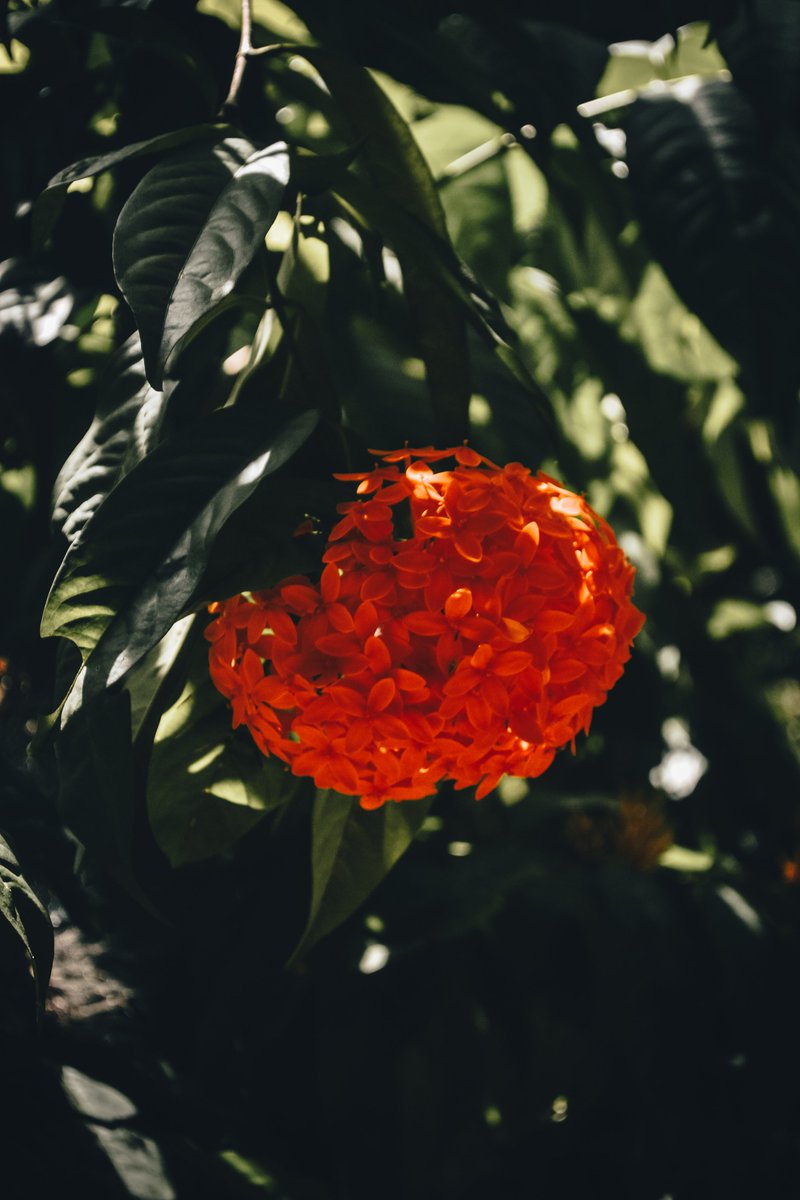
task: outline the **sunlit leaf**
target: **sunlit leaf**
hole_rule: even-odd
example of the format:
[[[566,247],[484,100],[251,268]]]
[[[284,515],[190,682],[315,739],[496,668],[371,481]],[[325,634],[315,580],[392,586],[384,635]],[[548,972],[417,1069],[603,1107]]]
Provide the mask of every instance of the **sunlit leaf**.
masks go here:
[[[270,810],[289,800],[298,782],[277,759],[268,759],[257,750],[244,730],[232,731],[230,708],[208,678],[205,650],[201,647],[195,670],[176,703],[164,714],[158,727],[149,766],[147,790],[148,815],[154,836],[174,867],[228,852]]]
[[[281,424],[252,410],[235,408],[216,412],[184,436],[166,441],[119,482],[71,548],[52,587],[42,621],[42,636],[66,636],[78,646],[85,660],[93,658],[87,686],[91,692],[123,677],[161,638],[186,608],[201,580],[212,546],[228,518],[253,492],[264,477],[281,467],[306,439],[316,423],[316,414],[310,411]]]
[[[148,379],[159,388],[169,359],[183,338],[230,296],[242,272],[252,260],[279,210],[289,173],[289,153],[282,142],[262,149],[243,138],[228,138],[210,146],[196,147],[162,161],[143,178],[122,209],[114,234],[114,267],[117,280],[135,315],[142,342]]]
[[[428,813],[432,799],[401,803],[389,802],[378,810],[364,811],[354,799],[329,791],[318,791],[314,804],[312,823],[312,891],[309,914],[305,930],[291,958],[296,959],[349,916],[373,890],[410,845]]]
[[[479,283],[458,260],[450,245],[409,218],[393,201],[351,174],[337,185],[335,195],[348,215],[367,228],[379,232],[395,249],[399,258],[412,268],[416,279],[431,300],[442,292],[455,299],[467,318],[498,358],[531,398],[546,428],[553,430],[554,420],[548,398],[531,375],[514,345],[515,337],[507,325],[497,302]],[[457,347],[451,343],[444,343],[441,349],[449,357],[455,354]]]
[[[57,338],[73,312],[76,304],[76,297],[65,276],[50,278],[40,264],[29,264],[22,259],[11,258],[0,264],[0,334],[13,329],[19,337],[39,347],[47,346]]]

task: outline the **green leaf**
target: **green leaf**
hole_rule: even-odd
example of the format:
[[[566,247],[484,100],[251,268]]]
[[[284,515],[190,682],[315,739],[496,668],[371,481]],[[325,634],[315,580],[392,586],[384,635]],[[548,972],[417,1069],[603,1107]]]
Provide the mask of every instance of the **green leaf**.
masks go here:
[[[196,601],[208,602],[244,591],[266,589],[289,575],[319,573],[325,538],[321,530],[332,528],[339,518],[335,505],[342,500],[341,487],[332,481],[274,478],[265,479],[250,497],[231,517],[225,527],[225,537],[217,539],[211,551],[202,581],[202,591],[195,594]],[[312,517],[319,527],[317,532],[294,537],[294,531],[306,517]],[[280,513],[280,521],[276,523],[276,513]]]
[[[293,187],[304,195],[311,195],[329,190],[346,171],[357,155],[361,147],[355,146],[328,153],[314,153],[303,147],[292,147],[290,176]]]
[[[437,296],[453,297],[482,338],[501,362],[531,398],[547,430],[555,431],[555,420],[549,399],[531,375],[514,346],[515,337],[509,328],[496,301],[481,286],[458,259],[450,245],[414,221],[387,196],[370,187],[367,182],[350,174],[337,185],[334,196],[348,216],[361,226],[379,232],[394,249],[419,286],[425,279],[431,310]],[[451,360],[458,347],[444,333],[440,350],[442,367]],[[431,338],[441,326],[431,313]]]
[[[95,696],[86,693],[87,672],[82,669],[61,708],[55,740],[59,785],[59,807],[63,820],[86,847],[140,903],[157,914],[156,901],[167,865],[144,820],[144,779],[153,736],[162,713],[176,695],[173,678],[177,670],[183,671],[182,661],[203,636],[194,617],[178,622],[152,651],[127,675],[123,686],[106,690]]]
[[[378,810],[366,811],[355,801],[331,791],[318,791],[315,799],[312,820],[312,892],[308,920],[301,938],[291,957],[293,962],[354,912],[381,881],[410,845],[429,811],[433,798],[401,803],[389,802]]]
[[[344,113],[360,146],[359,155],[377,187],[391,195],[406,211],[443,238],[447,238],[446,220],[435,181],[407,123],[369,72],[355,63],[323,47],[293,45],[274,48],[306,59],[320,74]]]
[[[207,648],[202,646],[194,670],[179,699],[161,718],[151,755],[147,783],[148,814],[154,837],[174,867],[227,853],[270,810],[288,801],[299,782],[280,761],[263,756],[244,730],[232,730],[230,708],[208,677]]]
[[[126,146],[102,155],[79,160],[56,174],[49,182],[36,201],[33,213],[33,244],[40,246],[47,240],[60,214],[68,185],[80,179],[95,176],[125,161],[153,154],[157,154],[198,141],[209,140],[217,141],[233,130],[226,124],[209,124],[188,127]]]
[[[446,220],[435,181],[408,125],[381,87],[365,69],[321,47],[293,46],[285,49],[306,58],[319,72],[345,115],[359,144],[358,162],[363,165],[378,194],[392,197],[394,203],[411,222],[449,245]],[[434,275],[420,267],[420,253],[406,254],[405,246],[394,245],[404,273],[404,287],[420,341],[429,389],[440,429],[439,436],[446,441],[456,441],[468,435],[468,409],[471,387],[465,320],[453,298]]]
[[[165,395],[151,388],[145,377],[139,337],[134,333],[112,358],[100,386],[100,398],[93,423],[60,470],[54,486],[52,524],[72,543],[118,480],[153,448],[164,413]]]
[[[7,1032],[16,1032],[20,1019],[17,1004],[22,1006],[22,1021],[25,1022],[26,995],[30,1000],[30,1009],[43,1003],[53,958],[53,935],[47,911],[22,874],[19,864],[5,839],[0,835],[0,977],[3,982],[0,997],[0,1026]]]
[[[289,155],[284,143],[258,149],[245,138],[228,138],[212,146],[202,146],[168,158],[148,172],[123,206],[114,232],[113,251],[115,276],[136,318],[142,342],[148,379],[159,388],[170,358],[189,332],[229,297],[241,275],[252,260],[279,210],[289,175]]]
[[[161,351],[161,368],[165,369],[172,353],[195,323],[208,313],[232,288],[250,262],[279,211],[289,176],[289,152],[282,143],[255,152],[236,173],[215,204],[193,247],[176,283],[167,308]]]
[[[90,695],[120,679],[162,638],[178,617],[188,610],[216,539],[229,517],[251,495],[263,478],[284,464],[307,438],[318,420],[315,412],[305,412],[280,425],[245,407],[217,411],[184,435],[165,442],[120,481],[71,547],[51,588],[42,621],[42,636],[66,636],[78,646],[85,662],[92,658],[86,686]]]
[[[85,675],[82,671],[63,708],[55,744],[59,783],[59,807],[63,821],[89,850],[101,858],[104,865],[129,889],[138,893],[132,864],[135,814],[134,785],[134,761],[131,740],[131,707],[129,694],[120,688],[95,697],[84,697]]]
[[[790,426],[793,421],[800,373],[794,345],[800,310],[795,282],[800,264],[800,238],[798,234],[797,181],[800,176],[800,148],[796,136],[786,131],[780,139],[766,140],[750,106],[738,89],[728,82],[687,80],[670,88],[644,94],[626,109],[622,122],[626,135],[630,186],[645,235],[679,295],[695,311],[724,348],[742,364],[747,395]]]

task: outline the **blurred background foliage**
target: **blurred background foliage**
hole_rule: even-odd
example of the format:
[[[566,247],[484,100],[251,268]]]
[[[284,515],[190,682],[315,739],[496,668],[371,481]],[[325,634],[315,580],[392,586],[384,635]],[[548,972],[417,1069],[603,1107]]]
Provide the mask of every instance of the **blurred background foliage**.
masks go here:
[[[799,943],[800,521],[797,328],[800,304],[800,8],[791,0],[482,4],[253,1],[253,44],[304,46],[249,59],[237,95],[229,92],[241,21],[240,0],[13,0],[0,6],[3,186],[0,192],[0,503],[5,561],[0,590],[0,962],[0,1044],[12,1084],[0,1168],[9,1195],[44,1196],[72,1181],[85,1195],[346,1200],[604,1196],[634,1200],[796,1195]],[[637,602],[648,618],[628,668],[575,757],[563,753],[541,781],[507,780],[481,804],[445,789],[432,806],[353,816],[286,778],[237,734],[205,675],[201,612],[206,601],[313,567],[337,493],[329,475],[364,463],[365,448],[468,437],[484,454],[548,470],[606,515],[637,571]],[[125,231],[143,212],[130,197],[177,161],[154,246],[190,211],[206,141],[228,136],[289,145],[289,180],[260,194],[262,222],[232,295],[199,304],[166,366],[154,367],[163,331],[137,292]],[[157,580],[165,549],[213,502],[218,521],[200,559]],[[115,685],[107,645],[93,571],[118,586],[109,610],[135,666]],[[221,485],[265,444],[289,460],[222,509]],[[96,665],[52,748],[47,719],[80,665],[64,628]],[[165,612],[164,627],[142,633],[143,595]],[[315,936],[339,928],[284,965],[306,924]],[[42,900],[56,932],[50,1001],[41,1015],[52,938]],[[318,426],[293,434],[292,419],[315,408]],[[87,552],[58,567],[80,529]],[[307,513],[317,533],[289,537]]]

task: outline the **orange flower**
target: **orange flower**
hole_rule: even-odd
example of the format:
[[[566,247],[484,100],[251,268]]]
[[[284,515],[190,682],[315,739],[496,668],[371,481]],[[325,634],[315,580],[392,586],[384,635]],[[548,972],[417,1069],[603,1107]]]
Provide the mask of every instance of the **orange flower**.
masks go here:
[[[341,519],[330,533],[319,582],[295,576],[270,590],[211,604],[210,671],[216,687],[231,701],[234,725],[246,724],[260,749],[285,761],[295,774],[313,778],[317,785],[360,797],[363,808],[428,796],[445,777],[459,788],[475,786],[478,799],[494,788],[504,774],[534,778],[548,768],[558,748],[575,741],[620,675],[644,618],[630,601],[634,574],[608,525],[579,497],[542,473],[534,475],[518,462],[500,468],[467,446],[444,450],[374,451],[385,462],[368,473],[336,476],[357,483],[357,500],[339,506]],[[452,470],[432,469],[447,457],[457,461]]]

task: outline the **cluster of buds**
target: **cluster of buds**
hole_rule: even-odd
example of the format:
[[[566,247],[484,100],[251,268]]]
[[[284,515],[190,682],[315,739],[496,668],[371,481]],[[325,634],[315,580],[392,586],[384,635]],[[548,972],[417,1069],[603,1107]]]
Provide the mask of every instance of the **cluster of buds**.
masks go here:
[[[342,516],[329,535],[320,580],[293,576],[269,591],[240,595],[211,606],[210,671],[216,687],[231,701],[234,727],[245,723],[262,752],[283,759],[295,775],[312,777],[318,786],[358,797],[364,808],[431,795],[445,778],[484,797],[505,774],[535,778],[547,769],[557,751],[590,727],[593,712],[620,676],[644,617],[630,601],[634,574],[608,525],[578,495],[515,462],[500,468],[467,446],[444,450],[430,448],[380,453],[384,464],[367,473],[336,476],[358,484],[358,499],[338,507]],[[445,459],[456,460],[451,469],[439,469]]]

